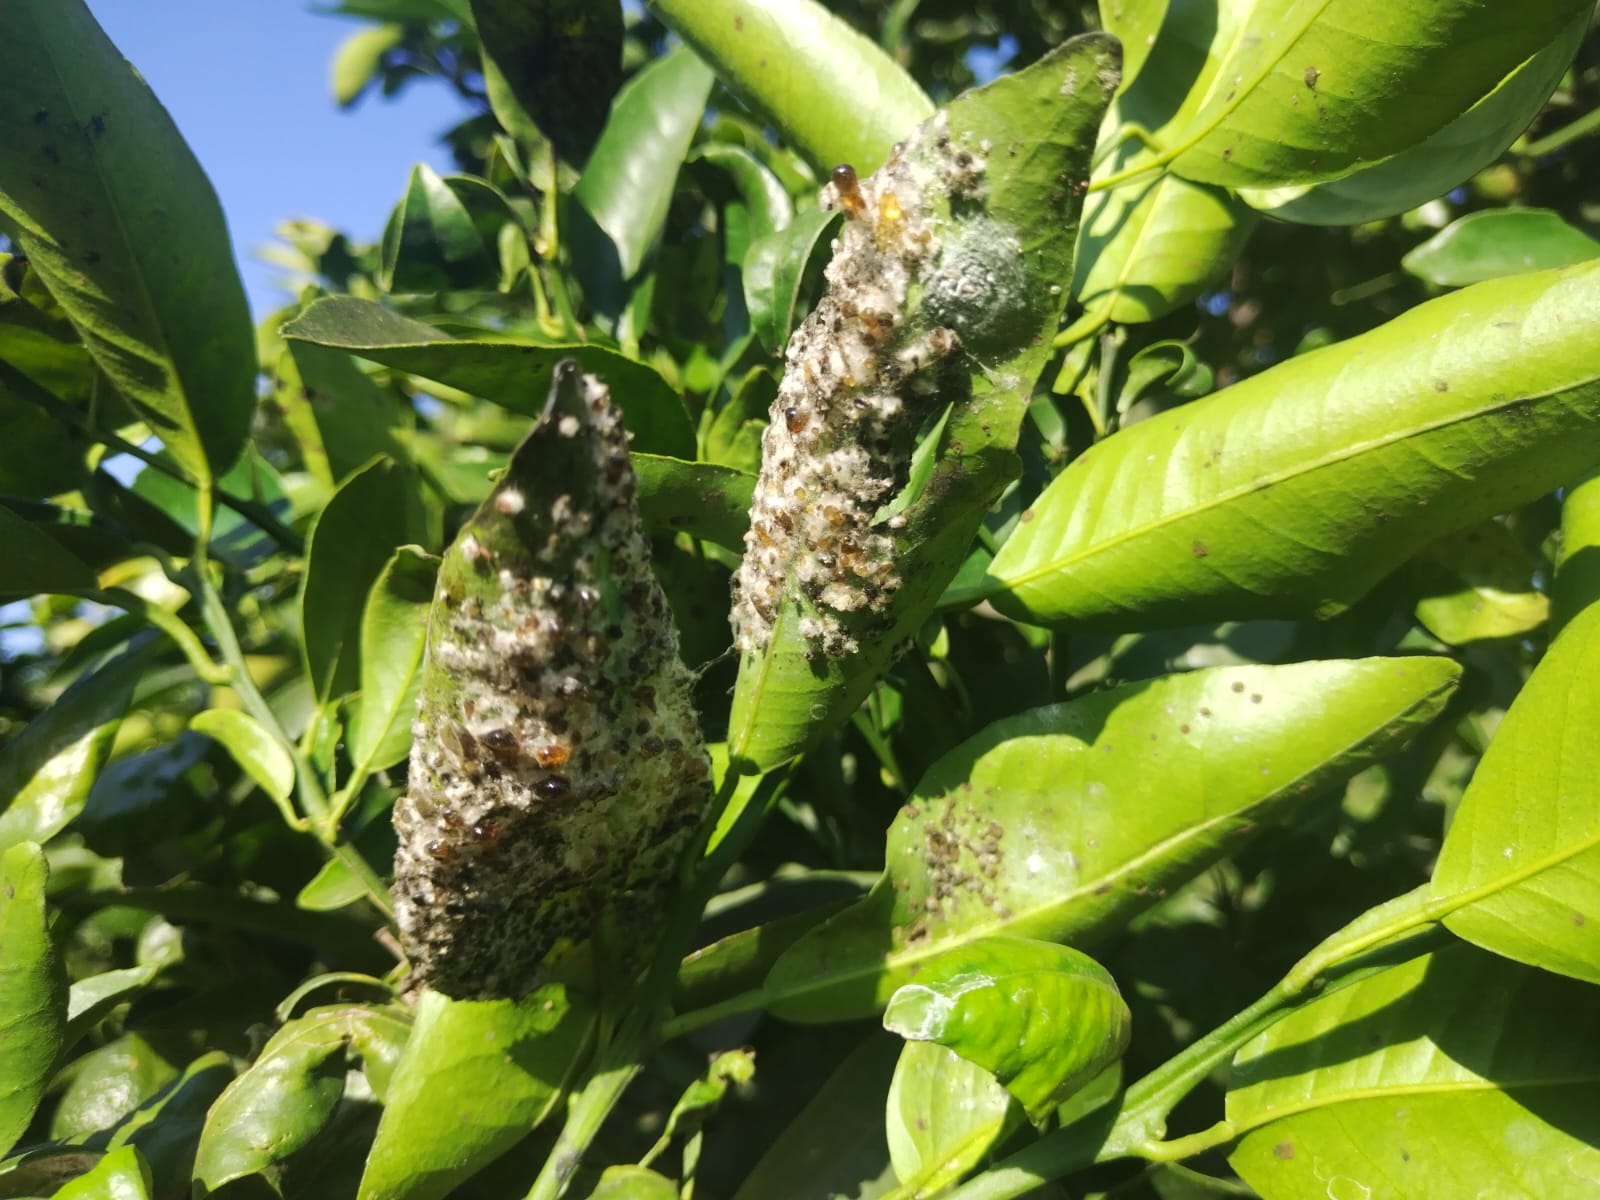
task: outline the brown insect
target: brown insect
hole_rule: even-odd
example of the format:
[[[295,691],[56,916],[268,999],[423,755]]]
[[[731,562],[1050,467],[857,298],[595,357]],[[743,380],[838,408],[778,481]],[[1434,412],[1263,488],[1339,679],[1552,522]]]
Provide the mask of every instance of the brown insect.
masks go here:
[[[831,179],[835,190],[839,197],[840,205],[846,216],[854,219],[861,215],[865,207],[864,199],[860,191],[857,173],[850,164],[839,164],[832,170]]]

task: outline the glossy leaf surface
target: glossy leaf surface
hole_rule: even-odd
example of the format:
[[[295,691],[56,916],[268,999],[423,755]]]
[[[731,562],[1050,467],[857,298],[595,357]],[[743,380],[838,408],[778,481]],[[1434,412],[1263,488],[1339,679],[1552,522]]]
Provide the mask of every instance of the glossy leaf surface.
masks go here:
[[[1021,1107],[991,1072],[933,1041],[908,1041],[902,1051],[888,1092],[886,1129],[893,1170],[903,1186],[932,1194],[955,1181],[978,1164],[991,1148],[1024,1119]]]
[[[705,462],[690,462],[658,455],[633,454],[633,461],[638,480],[638,494],[642,520],[652,532],[667,533],[683,531],[736,551],[742,550],[751,497],[755,486],[755,477],[746,472]]]
[[[1375,158],[1399,152],[1426,139],[1496,88],[1504,77],[1561,33],[1590,0],[1548,0],[1514,9],[1473,0],[1444,0],[1424,5],[1393,5],[1380,0],[1255,0],[1241,21],[1203,105],[1172,139],[1178,151],[1173,167],[1186,178],[1228,186],[1278,186],[1332,179]]]
[[[411,745],[411,724],[420,687],[422,657],[426,642],[427,615],[431,604],[438,562],[413,545],[397,549],[380,573],[366,602],[361,625],[361,697],[359,713],[350,725],[352,760],[366,771],[384,770],[404,759]]]
[[[752,328],[765,346],[774,351],[781,350],[799,320],[798,306],[801,288],[814,255],[825,244],[824,239],[841,219],[838,213],[815,208],[802,210],[785,228],[753,241],[744,262],[743,278],[746,305],[750,314]]]
[[[66,1035],[67,989],[65,977],[48,929],[45,896],[48,873],[43,853],[36,844],[24,842],[0,852],[0,1155],[9,1150],[27,1128],[49,1082]]]
[[[422,511],[420,494],[411,474],[388,459],[378,459],[346,480],[320,513],[308,538],[306,576],[301,602],[307,672],[317,697],[326,700],[359,686],[362,625],[367,599],[398,545],[427,541],[426,519]]]
[[[1415,611],[1418,621],[1443,642],[1457,646],[1490,639],[1522,636],[1539,628],[1549,617],[1550,599],[1534,586],[1538,564],[1503,523],[1490,521],[1455,534],[1427,548],[1416,561],[1419,597]]]
[[[396,314],[375,303],[350,297],[331,297],[316,302],[283,328],[284,336],[348,350],[358,356],[477,395],[530,417],[538,415],[548,394],[554,365],[564,358],[576,358],[586,370],[604,379],[624,412],[635,450],[692,459],[695,435],[681,399],[652,367],[596,345],[542,345],[498,339],[456,339],[435,327]]]
[[[1600,606],[1590,606],[1568,624],[1517,696],[1479,764],[1447,834],[1430,888],[1433,904],[1450,906],[1444,923],[1457,934],[1504,956],[1600,984],[1600,946],[1591,927],[1600,923],[1600,742],[1592,735],[1600,718],[1600,694],[1594,685],[1600,666]]]
[[[0,146],[0,207],[23,251],[78,330],[97,365],[135,407],[188,475],[202,481],[224,472],[240,454],[254,407],[255,352],[251,321],[220,205],[204,173],[158,99],[95,22],[83,0],[25,0],[7,7],[6,70],[0,73],[0,126],[11,132]]]
[[[815,612],[793,567],[784,577],[770,636],[760,650],[743,656],[729,720],[729,753],[747,767],[766,769],[793,756],[851,713],[904,643],[921,626],[965,557],[984,515],[1017,470],[1014,448],[1034,382],[1050,353],[1046,334],[1057,324],[1063,302],[1057,281],[1069,273],[1081,197],[1059,181],[1086,176],[1093,137],[1119,76],[1116,43],[1098,34],[1068,41],[1031,67],[956,98],[947,111],[950,145],[992,146],[981,207],[936,194],[926,218],[950,246],[946,277],[960,277],[963,250],[1003,231],[1012,273],[1002,290],[1010,300],[964,316],[919,310],[914,298],[905,320],[911,329],[948,319],[965,329],[963,351],[946,376],[941,396],[954,404],[938,440],[928,485],[897,519],[904,527],[893,534],[899,586],[882,614],[872,614],[859,654],[821,655],[801,631]]]
[[[1406,254],[1401,263],[1408,272],[1439,286],[1457,287],[1519,273],[1570,265],[1600,257],[1600,243],[1547,209],[1489,209],[1461,217]]]
[[[1579,11],[1560,34],[1536,51],[1489,94],[1422,141],[1386,159],[1326,183],[1275,188],[1242,188],[1239,194],[1244,201],[1281,219],[1316,225],[1332,225],[1371,221],[1406,211],[1443,194],[1497,160],[1538,114],[1566,71],[1589,25],[1589,13]]]
[[[622,278],[632,278],[639,270],[665,224],[679,166],[698,127],[713,80],[712,72],[689,48],[679,47],[640,70],[617,94],[608,121],[572,195],[613,242]]]
[[[136,1148],[130,1145],[109,1152],[89,1171],[66,1184],[52,1194],[59,1200],[150,1200],[152,1182],[150,1169]]]
[[[1476,1194],[1488,1183],[1517,1196],[1578,1195],[1592,1188],[1600,1158],[1593,1148],[1600,1126],[1593,1098],[1600,1079],[1599,1032],[1590,988],[1457,944],[1348,986],[1288,1014],[1239,1051],[1227,1099],[1227,1119],[1246,1136],[1231,1155],[1232,1165],[1268,1200],[1371,1194],[1404,1199]]]
[[[0,850],[24,841],[45,842],[66,827],[82,810],[130,702],[133,689],[147,667],[144,654],[128,652],[75,682],[48,711],[32,722],[0,750]]]
[[[360,1187],[362,1200],[421,1200],[442,1196],[515,1144],[551,1112],[562,1096],[564,1084],[587,1044],[592,1016],[584,1006],[572,1003],[559,985],[549,985],[523,1000],[455,1001],[428,989],[419,1001],[415,1024],[388,1091],[387,1103]]]
[[[1600,369],[1591,350],[1600,329],[1600,267],[1591,264],[1479,285],[1414,308],[1376,331],[1285,362],[1221,393],[1139,423],[1092,447],[1045,490],[989,567],[996,607],[1026,619],[1127,627],[1285,614],[1331,615],[1347,607],[1427,542],[1526,502],[1576,476],[1600,456]]]
[[[777,962],[765,983],[770,1009],[788,1020],[834,1020],[871,1013],[931,964],[979,939],[1002,934],[1089,946],[1240,845],[1260,828],[1382,757],[1439,712],[1459,672],[1447,659],[1410,658],[1315,662],[1281,667],[1218,667],[1117,688],[999,722],[942,757],[927,773],[889,830],[886,873],[867,898],[800,939]]]
[[[884,1026],[910,1040],[935,1042],[992,1072],[1037,1123],[1124,1051],[1129,1035],[1130,1014],[1108,972],[1088,956],[1064,946],[1019,938],[995,937],[971,942],[935,963],[893,994],[884,1013]]]
[[[823,173],[839,163],[851,163],[861,175],[872,172],[886,160],[892,146],[932,113],[934,106],[919,86],[890,56],[815,0],[652,0],[650,7],[713,67],[726,86],[771,123]]]
[[[286,800],[293,791],[295,776],[294,762],[289,752],[259,721],[240,710],[210,709],[196,715],[190,722],[190,728],[217,741],[266,794],[279,802]]]

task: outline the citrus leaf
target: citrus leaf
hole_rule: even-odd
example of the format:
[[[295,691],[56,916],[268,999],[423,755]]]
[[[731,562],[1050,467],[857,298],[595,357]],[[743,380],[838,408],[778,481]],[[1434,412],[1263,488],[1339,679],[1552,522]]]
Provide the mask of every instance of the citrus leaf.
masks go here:
[[[350,107],[359,98],[380,68],[385,53],[401,44],[405,36],[404,25],[391,22],[385,22],[356,31],[346,38],[336,51],[330,67],[330,87],[336,103],[342,108]]]
[[[839,163],[851,163],[864,176],[888,159],[891,147],[933,112],[933,104],[909,74],[879,47],[814,0],[653,0],[650,8],[711,65],[726,86],[778,129],[817,168],[824,171]]]
[[[1505,525],[1491,520],[1441,540],[1426,548],[1414,564],[1419,578],[1419,596],[1415,611],[1418,621],[1441,641],[1455,646],[1483,640],[1523,636],[1543,625],[1549,616],[1550,600],[1533,585],[1538,564]]]
[[[1577,1195],[1591,1189],[1599,1163],[1600,1113],[1592,1100],[1600,1080],[1600,1029],[1590,988],[1457,944],[1368,977],[1293,1011],[1243,1047],[1236,1056],[1227,1101],[1227,1120],[1245,1135],[1230,1157],[1231,1164],[1267,1200],[1291,1200],[1372,1194],[1403,1200],[1477,1193],[1488,1180],[1508,1194],[1535,1196]]]
[[[820,1021],[866,1016],[937,961],[981,938],[1006,934],[1088,947],[1274,822],[1388,754],[1440,711],[1460,672],[1445,658],[1374,659],[1263,667],[1220,667],[1116,688],[998,722],[943,756],[924,776],[890,828],[884,875],[868,897],[800,938],[776,962],[764,985],[770,1011],[784,1019]]]
[[[1172,167],[1187,178],[1231,187],[1276,186],[1333,179],[1353,169],[1420,143],[1493,91],[1507,75],[1559,35],[1591,0],[1544,0],[1514,9],[1477,0],[1442,0],[1424,5],[1394,5],[1378,0],[1255,0],[1239,25],[1203,105],[1169,140],[1177,152]]]
[[[53,537],[6,505],[0,503],[0,536],[6,549],[4,563],[0,570],[0,597],[20,598],[43,594],[68,593],[93,589],[96,585],[95,573],[91,568]]]
[[[694,457],[695,434],[681,399],[652,367],[600,346],[534,344],[498,339],[457,340],[438,328],[398,315],[374,302],[350,297],[327,297],[315,302],[281,330],[285,337],[343,349],[364,358],[477,395],[525,416],[537,416],[549,391],[552,369],[561,358],[574,357],[589,371],[608,379],[633,433],[635,450],[688,459]]]
[[[839,222],[837,211],[809,208],[803,210],[784,228],[751,241],[743,266],[743,285],[752,328],[767,348],[777,351],[786,343],[797,322],[801,287],[817,251],[826,245],[825,237]]]
[[[686,532],[736,551],[742,549],[749,508],[756,481],[754,475],[734,468],[655,455],[634,454],[641,516],[652,533]]]
[[[1457,287],[1524,272],[1570,265],[1600,257],[1600,243],[1572,226],[1549,209],[1493,209],[1472,213],[1458,219],[1403,256],[1402,266],[1410,273],[1438,286]]]
[[[1588,925],[1600,925],[1600,746],[1591,734],[1600,718],[1600,698],[1593,685],[1600,666],[1600,606],[1589,606],[1567,625],[1516,697],[1472,777],[1443,844],[1430,888],[1431,904],[1448,912],[1444,922],[1455,933],[1504,956],[1600,984],[1600,945]]]
[[[939,960],[893,994],[884,1013],[884,1027],[910,1040],[935,1042],[994,1073],[1036,1123],[1121,1055],[1128,1042],[1130,1014],[1110,975],[1088,956],[1064,946],[1014,937],[992,937],[970,942]]]
[[[294,792],[295,766],[289,750],[258,721],[240,710],[211,709],[197,714],[190,721],[190,729],[215,739],[270,798],[281,804]]]
[[[1276,615],[1331,615],[1347,607],[1425,544],[1558,488],[1600,458],[1600,369],[1591,350],[1600,329],[1600,263],[1481,284],[1414,308],[1375,331],[1290,360],[1227,390],[1123,429],[1079,457],[1041,494],[989,568],[994,606],[1026,620],[1142,627]]]
[[[90,1170],[69,1182],[53,1193],[57,1200],[151,1200],[153,1193],[150,1167],[135,1147],[125,1146],[110,1151]]]
[[[65,1042],[67,987],[64,971],[48,932],[46,893],[48,870],[42,849],[35,843],[22,842],[0,852],[0,1156],[10,1149],[27,1128],[44,1093]]]
[[[414,164],[404,197],[391,215],[382,237],[380,279],[384,290],[407,293],[491,287],[496,277],[496,258],[492,243],[487,243],[455,190],[425,163]]]
[[[0,72],[0,126],[12,132],[0,145],[0,207],[19,247],[75,325],[96,364],[142,415],[182,469],[198,482],[225,472],[243,448],[255,404],[254,332],[220,206],[212,187],[163,106],[95,22],[83,0],[22,0],[8,7],[5,69]]]
[[[427,1200],[448,1195],[453,1188],[512,1147],[547,1116],[560,1101],[567,1078],[581,1060],[591,1034],[592,1012],[570,999],[561,985],[548,985],[522,1000],[457,1001],[429,989],[421,993],[413,1029],[388,1088],[386,1104],[361,1182],[361,1200]]]
[[[431,604],[438,563],[418,547],[406,545],[396,550],[379,575],[367,599],[361,623],[361,687],[359,711],[351,723],[351,756],[358,769],[368,772],[383,770],[405,759],[411,744],[411,723],[415,715],[427,629],[427,611]]]
[[[957,1181],[1024,1119],[1021,1107],[991,1072],[933,1041],[909,1041],[903,1048],[888,1090],[886,1128],[890,1154],[896,1175],[906,1189],[931,1195]]]

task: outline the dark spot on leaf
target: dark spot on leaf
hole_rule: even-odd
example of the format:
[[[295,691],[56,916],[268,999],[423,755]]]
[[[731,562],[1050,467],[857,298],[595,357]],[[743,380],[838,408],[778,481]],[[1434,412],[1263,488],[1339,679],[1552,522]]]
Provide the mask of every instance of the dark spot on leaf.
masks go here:
[[[101,112],[92,116],[86,126],[87,131],[91,137],[97,139],[104,135],[106,128],[105,115]]]
[[[1304,82],[1308,88],[1315,89],[1321,73],[1315,66],[1306,67],[1304,74]]]
[[[1443,379],[1436,379],[1433,384],[1434,390],[1441,393],[1449,391],[1449,384],[1447,380]]]
[[[1586,925],[1586,916],[1580,912],[1574,912],[1572,919],[1573,926],[1582,927]]]
[[[1192,556],[1198,559],[1206,557],[1209,553],[1209,549],[1203,541],[1196,539],[1193,543],[1191,549]]]
[[[47,109],[41,107],[35,110],[32,116],[32,123],[36,126],[43,125],[48,119],[49,114]]]
[[[1236,693],[1243,693],[1245,686],[1242,681],[1235,681],[1231,686],[1231,690]]]
[[[1295,1148],[1291,1140],[1286,1139],[1274,1145],[1273,1152],[1274,1156],[1281,1160],[1289,1160],[1295,1157]]]
[[[1020,513],[1019,522],[1025,524],[1031,522],[1034,518],[1035,514],[1033,509],[1029,508]]]
[[[733,19],[733,25],[736,32],[742,32],[744,27],[743,16],[735,15]]]
[[[1263,698],[1260,693],[1252,693],[1250,697],[1251,702],[1258,704],[1262,702]]]
[[[1224,161],[1228,161],[1232,159],[1233,147],[1226,147],[1222,152],[1221,156]]]
[[[1383,510],[1378,510],[1374,515],[1374,524],[1381,526],[1387,523],[1391,517]]]

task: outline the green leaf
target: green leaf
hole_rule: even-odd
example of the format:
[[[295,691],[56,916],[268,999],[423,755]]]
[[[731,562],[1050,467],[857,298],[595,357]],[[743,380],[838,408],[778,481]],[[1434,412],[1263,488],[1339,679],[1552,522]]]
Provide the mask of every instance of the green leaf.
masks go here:
[[[673,1181],[643,1166],[623,1164],[605,1168],[595,1188],[589,1195],[589,1200],[678,1200],[679,1192]]]
[[[870,1200],[892,1191],[895,1178],[884,1136],[883,1097],[891,1082],[901,1044],[897,1039],[874,1033],[860,1043],[797,1116],[790,1120],[734,1195],[734,1200]]]
[[[547,0],[534,6],[514,0],[472,0],[471,11],[483,64],[485,92],[497,120],[527,150],[548,138],[561,159],[581,168],[602,133],[608,108],[622,76],[623,17],[621,4],[575,0]]]
[[[405,195],[392,214],[383,235],[380,280],[386,291],[410,293],[492,287],[497,274],[497,256],[493,243],[486,243],[457,192],[425,163],[417,163],[412,170]]]
[[[694,458],[695,434],[681,399],[653,368],[604,347],[589,345],[543,345],[497,339],[457,340],[435,327],[398,315],[373,302],[349,297],[330,297],[315,302],[282,329],[285,337],[340,348],[384,365],[466,391],[529,417],[538,416],[548,393],[554,364],[569,356],[608,382],[634,436],[633,447],[638,451],[689,459]]]
[[[893,145],[934,112],[932,102],[908,73],[879,47],[814,0],[653,0],[650,8],[711,65],[728,88],[768,121],[821,171],[849,162],[864,176],[884,164]]]
[[[1414,308],[1376,331],[1287,361],[1223,392],[1134,425],[1097,444],[1066,469],[1036,501],[989,567],[995,607],[1027,620],[1142,627],[1284,614],[1330,616],[1354,603],[1385,575],[1429,542],[1552,491],[1600,458],[1600,367],[1591,351],[1600,330],[1600,263],[1478,285]]]
[[[911,1194],[934,1194],[959,1180],[1024,1119],[1022,1108],[988,1070],[931,1041],[909,1041],[902,1050],[887,1096],[887,1139],[896,1177]]]
[[[426,642],[427,618],[439,562],[415,546],[404,546],[396,550],[382,570],[367,599],[361,623],[361,703],[350,729],[350,751],[357,769],[372,772],[385,769],[403,760],[411,747],[411,725],[420,688],[422,658]]]
[[[1600,925],[1600,748],[1592,734],[1600,717],[1600,698],[1593,685],[1600,666],[1600,606],[1590,606],[1568,624],[1517,696],[1473,776],[1447,833],[1430,888],[1430,903],[1453,932],[1501,955],[1600,984],[1600,945],[1589,925]]]
[[[25,841],[0,852],[0,1156],[10,1149],[27,1128],[44,1092],[64,1044],[67,1007],[67,983],[48,930],[46,891],[48,869],[40,846]]]
[[[113,969],[73,982],[69,990],[64,1049],[70,1049],[77,1041],[115,1008],[138,994],[158,974],[158,968],[149,964],[129,968]]]
[[[193,1060],[178,1078],[128,1116],[111,1135],[106,1148],[136,1147],[151,1167],[154,1194],[163,1197],[189,1192],[196,1148],[208,1110],[236,1075],[227,1054],[215,1050]]]
[[[1197,356],[1187,343],[1174,340],[1163,340],[1141,348],[1128,362],[1125,377],[1117,401],[1117,412],[1125,413],[1149,394],[1194,398],[1212,391],[1215,377],[1211,367]]]
[[[79,679],[0,750],[0,850],[26,841],[45,842],[66,827],[82,810],[94,782],[111,749],[113,739],[131,701],[134,687],[146,670],[147,654],[137,649],[124,654]]]
[[[360,641],[367,598],[398,546],[427,540],[419,482],[412,473],[386,459],[377,459],[348,478],[319,514],[308,539],[301,607],[307,673],[317,697],[325,701],[356,688],[361,680]]]
[[[111,1128],[178,1075],[176,1068],[137,1033],[128,1033],[75,1059],[63,1073],[67,1079],[50,1120],[49,1137],[57,1141],[71,1140]]]
[[[1504,524],[1491,520],[1432,544],[1420,555],[1415,565],[1419,581],[1419,597],[1415,612],[1419,622],[1442,641],[1452,645],[1463,645],[1482,640],[1523,636],[1543,625],[1549,616],[1550,600],[1534,586],[1534,574],[1539,565]]]
[[[1328,0],[1308,5],[1296,0],[1255,0],[1235,33],[1202,106],[1168,141],[1174,147],[1173,169],[1189,179],[1232,187],[1272,186],[1328,180],[1424,141],[1495,89],[1507,75],[1564,31],[1590,0],[1543,0],[1514,9],[1477,0],[1443,0],[1425,5],[1392,5],[1379,0]]]
[[[87,401],[95,378],[94,367],[69,322],[52,320],[21,298],[4,299],[4,284],[0,282],[0,425],[7,433],[0,445],[0,493],[41,498],[69,491],[80,484],[87,471],[88,437],[45,407],[62,400],[72,407]],[[17,261],[11,256],[0,254],[0,264]]]
[[[622,279],[636,275],[665,225],[679,167],[698,128],[714,78],[710,69],[688,47],[678,47],[641,69],[617,94],[608,120],[572,196],[612,241]]]
[[[890,999],[883,1017],[884,1027],[910,1040],[935,1042],[993,1073],[1036,1123],[1123,1053],[1128,1041],[1130,1014],[1110,975],[1090,957],[1067,947],[1014,937],[991,937],[968,942],[898,989]]]
[[[0,72],[0,126],[12,132],[0,146],[0,210],[14,230],[14,240],[72,320],[97,365],[141,414],[184,470],[199,482],[223,472],[236,460],[244,443],[255,403],[254,333],[217,196],[177,129],[147,85],[100,29],[82,0],[24,0],[8,7],[5,69]]]
[[[1014,446],[1064,301],[1057,282],[1070,273],[1081,181],[1088,173],[1091,142],[1119,73],[1115,42],[1097,33],[1068,41],[1026,69],[961,96],[859,192],[874,199],[841,233],[829,291],[791,343],[796,359],[780,391],[747,546],[733,622],[743,652],[729,723],[730,755],[747,769],[767,769],[801,751],[849,715],[928,616],[967,555],[977,527],[1019,468]],[[952,405],[925,489],[904,511],[876,527],[871,516],[907,483],[910,453],[924,420],[939,400]],[[917,276],[902,302],[877,289],[885,273]],[[868,446],[862,432],[875,403],[884,404],[880,440]],[[877,372],[903,380],[888,400],[867,381]],[[982,157],[981,199],[963,192],[963,171],[978,172]],[[857,306],[875,304],[889,310],[877,321],[856,317]],[[901,227],[927,229],[931,242],[890,236]],[[873,597],[860,582],[885,574],[894,580]],[[937,258],[919,259],[920,246],[937,246]],[[887,439],[893,453],[873,449]]]
[[[284,1160],[310,1143],[328,1122],[345,1091],[345,1047],[382,1059],[405,1035],[408,1026],[396,1014],[360,1005],[322,1007],[284,1025],[267,1043],[254,1064],[228,1086],[209,1111],[196,1154],[193,1177],[204,1192],[213,1192],[231,1180],[274,1172]]]
[[[691,153],[689,161],[708,163],[723,170],[735,186],[750,216],[750,235],[753,239],[784,230],[794,218],[793,200],[779,178],[750,151],[741,146],[717,142],[708,142],[699,146]]]
[[[359,98],[380,68],[384,54],[402,43],[406,32],[403,24],[385,22],[358,30],[343,41],[335,53],[330,70],[330,87],[337,104],[342,108],[350,107]]]
[[[0,598],[18,598],[46,594],[86,591],[96,587],[95,571],[50,535],[6,505],[0,503],[0,541],[6,552],[0,570]]]
[[[295,782],[295,766],[289,750],[258,721],[243,711],[210,708],[197,714],[190,721],[190,729],[215,739],[269,797],[281,804],[293,793]]]
[[[1254,833],[1384,757],[1438,713],[1453,689],[1460,669],[1444,658],[1374,659],[1263,667],[1220,667],[1116,688],[997,722],[942,757],[921,780],[889,830],[885,874],[867,898],[800,939],[776,963],[765,984],[769,1010],[785,1019],[819,1021],[866,1016],[932,964],[983,937],[1013,935],[1088,947],[1242,844]]]
[[[1559,630],[1575,615],[1600,598],[1600,470],[1584,476],[1565,489],[1562,504],[1558,551],[1555,562],[1556,575],[1552,591],[1552,603],[1555,610],[1555,629]]]
[[[1459,218],[1404,256],[1402,266],[1410,273],[1438,286],[1457,287],[1523,272],[1570,265],[1600,257],[1600,244],[1547,209],[1488,209]]]
[[[389,1087],[385,1110],[361,1182],[361,1200],[424,1200],[443,1196],[513,1146],[552,1112],[562,1097],[569,1076],[587,1050],[594,1015],[559,985],[547,985],[523,1000],[457,1001],[426,989],[417,1005],[415,1024]]]
[[[650,531],[658,533],[686,532],[738,552],[742,550],[750,503],[756,481],[751,473],[706,462],[690,462],[658,455],[636,454],[632,457],[638,478],[638,493],[641,515]]]
[[[351,473],[380,453],[404,462],[405,455],[394,430],[402,424],[403,410],[356,365],[349,353],[304,341],[291,341],[279,358],[273,381],[273,397],[300,446],[306,469],[330,491]]]
[[[1231,1164],[1267,1200],[1307,1200],[1367,1194],[1400,1200],[1476,1194],[1487,1184],[1510,1196],[1576,1196],[1592,1190],[1599,1164],[1600,1112],[1593,1100],[1600,1077],[1600,1031],[1591,989],[1457,944],[1355,983],[1293,1011],[1243,1047],[1236,1057],[1227,1100],[1227,1119],[1245,1135],[1230,1157]]]
[[[839,222],[839,213],[818,208],[803,209],[785,228],[752,241],[743,264],[743,285],[752,328],[768,350],[781,350],[798,322],[798,308],[801,288],[817,252],[827,246],[827,236]]]
[[[137,1149],[130,1145],[109,1151],[91,1170],[77,1177],[53,1193],[56,1200],[150,1200],[153,1195],[151,1170]]]
[[[1589,27],[1589,12],[1580,7],[1564,30],[1507,76],[1498,87],[1429,137],[1389,158],[1326,183],[1279,188],[1241,188],[1240,198],[1280,219],[1318,225],[1354,224],[1379,219],[1412,209],[1444,193],[1494,163],[1535,118],[1561,81]]]

